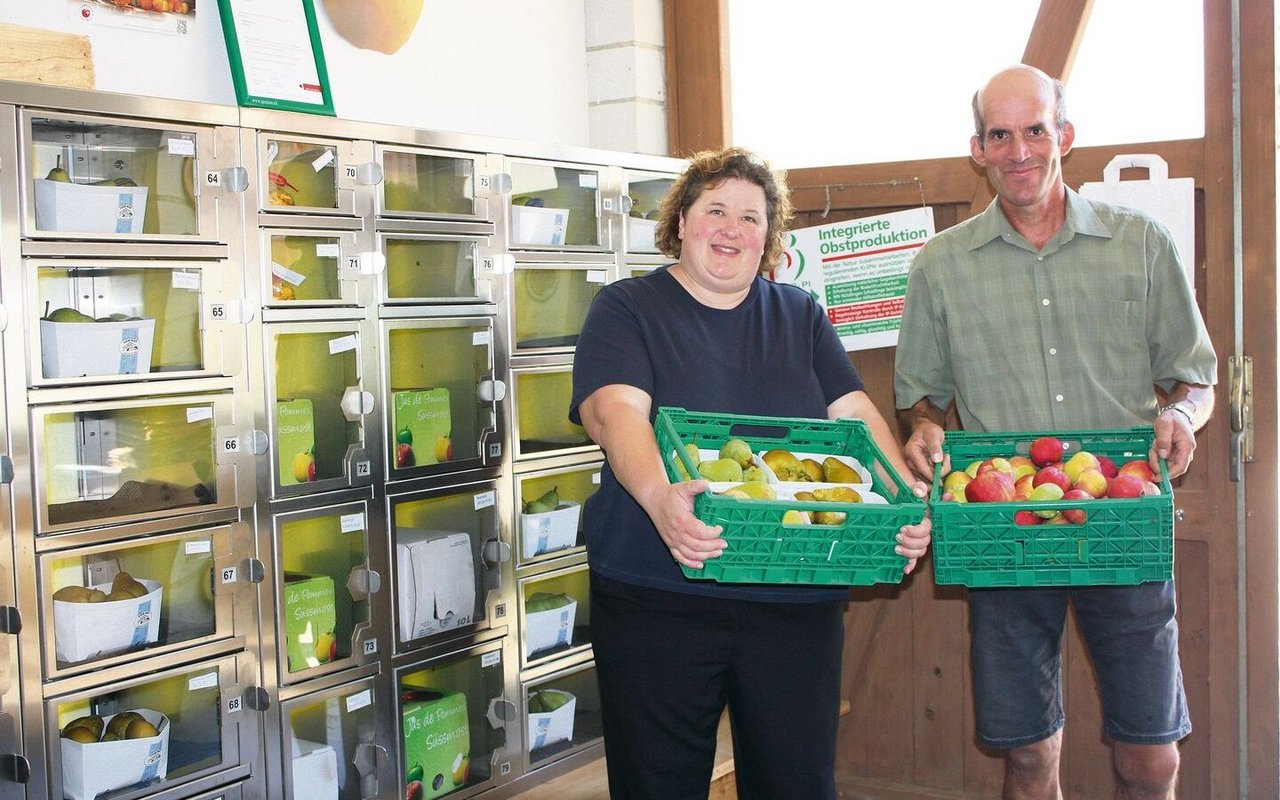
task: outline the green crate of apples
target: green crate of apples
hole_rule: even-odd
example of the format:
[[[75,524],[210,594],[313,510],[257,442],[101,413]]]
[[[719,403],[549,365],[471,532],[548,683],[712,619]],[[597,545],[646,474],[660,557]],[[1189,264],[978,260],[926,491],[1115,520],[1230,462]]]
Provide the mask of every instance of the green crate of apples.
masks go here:
[[[946,477],[936,474],[930,498],[933,522],[933,558],[936,583],[979,587],[1126,585],[1171,579],[1173,559],[1173,494],[1164,462],[1156,475],[1147,462],[1154,434],[1150,426],[1130,429],[1063,432],[947,433],[944,446],[952,468]]]
[[[727,550],[698,569],[681,567],[686,577],[732,583],[859,585],[901,582],[906,560],[894,552],[899,527],[920,522],[925,514],[925,503],[914,496],[874,442],[862,420],[828,420],[707,413],[664,407],[656,414],[655,433],[670,481],[681,481],[693,475],[711,480],[713,489],[696,497],[693,511],[705,524],[722,526]],[[712,450],[717,458],[703,458]],[[728,465],[735,460],[740,471]]]

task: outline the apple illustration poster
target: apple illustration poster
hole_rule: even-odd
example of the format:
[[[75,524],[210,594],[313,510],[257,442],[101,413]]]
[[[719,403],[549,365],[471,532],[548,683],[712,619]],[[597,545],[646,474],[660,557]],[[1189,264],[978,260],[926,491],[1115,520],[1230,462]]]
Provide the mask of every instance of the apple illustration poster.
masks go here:
[[[827,311],[847,351],[871,349],[896,345],[910,264],[916,252],[935,232],[933,212],[929,206],[892,213],[799,229],[790,232],[783,258],[770,274],[775,281],[797,285],[809,292]]]

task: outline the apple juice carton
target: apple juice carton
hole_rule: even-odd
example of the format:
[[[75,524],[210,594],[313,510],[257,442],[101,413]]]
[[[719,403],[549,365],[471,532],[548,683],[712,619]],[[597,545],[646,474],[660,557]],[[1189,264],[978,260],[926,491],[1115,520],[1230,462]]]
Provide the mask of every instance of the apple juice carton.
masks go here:
[[[414,796],[429,800],[449,793],[465,785],[469,774],[470,734],[466,697],[460,693],[445,694],[428,690],[411,690],[403,704],[401,724],[405,762],[406,796]]]
[[[278,480],[281,486],[294,485],[314,480],[314,453],[315,437],[313,408],[310,399],[280,399],[276,405]]]
[[[336,656],[336,599],[334,581],[329,577],[286,572],[284,576],[283,598],[284,604],[287,670],[293,672],[327,663]]]
[[[406,390],[393,393],[393,410],[396,469],[443,463],[452,459],[451,416],[449,390],[444,388]]]

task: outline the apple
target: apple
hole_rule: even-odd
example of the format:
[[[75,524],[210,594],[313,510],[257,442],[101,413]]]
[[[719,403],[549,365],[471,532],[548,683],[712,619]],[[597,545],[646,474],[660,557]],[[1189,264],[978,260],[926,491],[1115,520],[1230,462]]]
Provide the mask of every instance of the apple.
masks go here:
[[[1051,525],[1063,525],[1069,523],[1062,513],[1055,513],[1055,515],[1044,521],[1044,524]]]
[[[1118,470],[1118,474],[1129,474],[1134,475],[1146,481],[1156,482],[1158,478],[1156,474],[1150,466],[1149,462],[1143,459],[1134,459],[1120,466]]]
[[[982,460],[976,460],[967,465],[964,472],[970,476],[970,478],[976,477],[979,468],[983,462]]]
[[[1163,493],[1160,488],[1156,483],[1149,481],[1143,481],[1143,495],[1159,495]]]
[[[1013,520],[1016,525],[1039,525],[1042,521],[1040,517],[1030,511],[1024,510],[1020,510],[1015,513]]]
[[[1029,499],[1034,502],[1044,502],[1060,500],[1065,494],[1062,488],[1053,482],[1045,482],[1034,487]],[[1059,512],[1055,509],[1035,510],[1034,513],[1042,519],[1049,519]]]
[[[989,469],[980,472],[965,486],[965,493],[969,502],[1007,502],[1012,500],[1014,495],[1014,483],[1010,474],[1001,471],[997,469]]]
[[[1133,498],[1142,496],[1144,492],[1142,479],[1130,474],[1118,474],[1117,476],[1108,480],[1107,498]]]
[[[416,462],[415,455],[410,444],[404,443],[399,443],[396,449],[396,469],[403,469],[414,466]]]
[[[960,502],[967,502],[965,495],[965,487],[972,479],[966,472],[957,470],[949,473],[942,479],[942,486],[944,493],[949,493],[953,501]]]
[[[1033,486],[1038,486],[1045,483],[1051,483],[1055,484],[1064,492],[1071,487],[1072,483],[1063,468],[1053,465],[1048,465],[1039,469],[1033,479]]]
[[[1096,498],[1106,496],[1108,478],[1098,469],[1091,468],[1082,471],[1073,483],[1071,488],[1085,491],[1092,497]]]
[[[1034,440],[1029,447],[1029,457],[1037,466],[1042,467],[1062,459],[1064,449],[1063,443],[1058,438],[1051,436],[1043,436]]]
[[[1063,469],[1072,483],[1083,470],[1090,468],[1098,469],[1099,465],[1099,461],[1093,454],[1083,450],[1074,454],[1063,464]]]
[[[1006,458],[997,456],[989,458],[981,462],[977,470],[978,473],[988,470],[998,470],[1014,478],[1014,470],[1010,461]]]
[[[1033,475],[1037,470],[1037,465],[1030,459],[1025,456],[1016,455],[1010,457],[1008,460],[1013,469],[1013,474],[1016,481],[1026,475]]]
[[[1034,475],[1024,475],[1015,481],[1015,500],[1029,500],[1034,486]]]
[[[1099,468],[1103,475],[1108,478],[1114,477],[1119,472],[1116,464],[1110,457],[1103,455],[1098,455]]]
[[[1068,508],[1063,508],[1061,513],[1066,522],[1073,524],[1083,524],[1087,518],[1087,513],[1084,509]],[[1063,498],[1065,500],[1081,501],[1094,499],[1094,496],[1084,489],[1078,488],[1073,488],[1064,493]]]

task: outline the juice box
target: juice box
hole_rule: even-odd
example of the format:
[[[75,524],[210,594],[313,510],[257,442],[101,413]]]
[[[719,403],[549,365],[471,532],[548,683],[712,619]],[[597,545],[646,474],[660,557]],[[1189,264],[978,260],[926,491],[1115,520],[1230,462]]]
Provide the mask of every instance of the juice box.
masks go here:
[[[313,408],[310,399],[277,400],[276,413],[278,471],[278,481],[281,486],[294,485],[314,480],[314,453],[315,437]]]
[[[334,581],[329,577],[285,572],[283,593],[284,603],[287,669],[290,673],[329,662],[336,656],[336,599]]]
[[[395,469],[443,463],[452,459],[451,416],[449,390],[444,388],[406,390],[393,393],[393,417],[395,448]]]
[[[469,771],[470,737],[468,714],[465,695],[458,693],[446,694],[428,691],[414,691],[403,707],[401,720],[405,762],[406,797],[413,793],[415,780],[419,785],[422,793],[413,795],[428,800],[451,792],[466,784]]]

